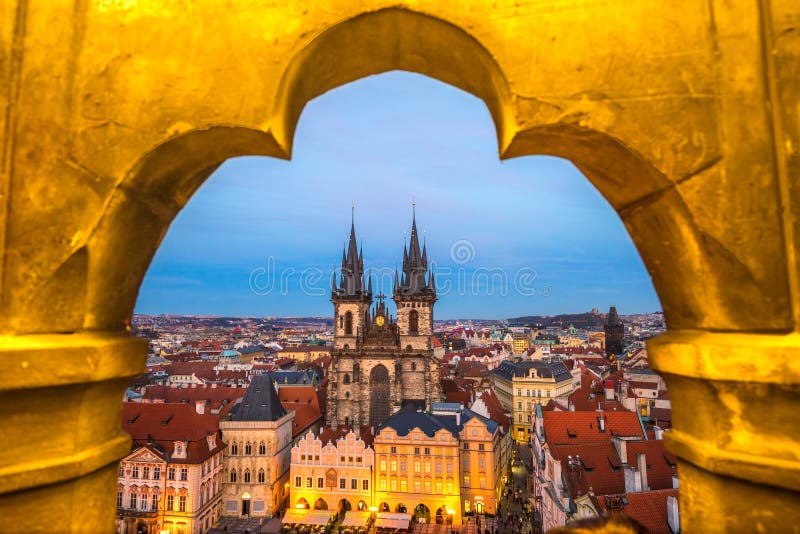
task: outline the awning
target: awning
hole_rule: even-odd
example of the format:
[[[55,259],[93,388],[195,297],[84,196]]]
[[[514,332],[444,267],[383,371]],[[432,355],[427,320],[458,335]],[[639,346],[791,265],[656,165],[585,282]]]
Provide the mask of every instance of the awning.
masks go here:
[[[353,526],[357,527],[366,525],[370,515],[370,512],[366,511],[347,511],[344,519],[341,524],[344,526]]]
[[[288,509],[285,514],[282,520],[283,524],[325,525],[328,523],[332,515],[332,511],[324,510],[292,509]]]
[[[408,528],[411,518],[411,514],[395,513],[383,512],[377,514],[376,527],[379,528],[389,529],[404,530]]]

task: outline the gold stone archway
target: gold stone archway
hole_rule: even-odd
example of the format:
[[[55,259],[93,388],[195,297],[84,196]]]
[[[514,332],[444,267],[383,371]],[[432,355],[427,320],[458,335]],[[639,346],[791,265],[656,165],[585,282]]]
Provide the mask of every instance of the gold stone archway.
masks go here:
[[[495,123],[501,158],[548,153],[572,160],[620,214],[653,277],[671,332],[649,344],[653,359],[669,383],[675,426],[668,443],[681,459],[681,511],[685,531],[724,532],[799,524],[800,454],[789,424],[797,407],[800,300],[796,255],[800,129],[798,117],[798,10],[789,0],[736,5],[713,0],[702,6],[644,0],[626,2],[624,11],[613,0],[555,3],[412,1],[400,6],[376,0],[273,4],[243,0],[232,8],[214,1],[96,0],[81,2],[16,0],[0,6],[3,159],[0,180],[0,249],[2,253],[0,348],[9,371],[1,387],[7,408],[0,426],[8,445],[0,450],[0,509],[18,530],[106,531],[113,525],[114,462],[127,452],[129,440],[119,432],[119,399],[129,378],[143,367],[144,344],[123,334],[145,271],[170,222],[208,175],[227,158],[248,153],[288,158],[297,121],[306,102],[325,91],[367,75],[398,69],[422,73],[473,93],[485,102]]]

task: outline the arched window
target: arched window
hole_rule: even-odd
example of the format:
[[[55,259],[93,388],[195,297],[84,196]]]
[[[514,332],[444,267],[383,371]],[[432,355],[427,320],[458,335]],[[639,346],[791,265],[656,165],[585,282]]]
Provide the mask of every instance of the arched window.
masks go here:
[[[345,335],[352,335],[353,331],[353,317],[352,312],[348,311],[345,315],[344,322],[344,331]]]
[[[260,483],[264,483],[265,481],[265,473],[263,469],[259,469],[258,474],[258,482]]]
[[[261,442],[259,445],[259,455],[265,455],[266,453],[266,446],[264,442]]]
[[[413,333],[418,332],[419,328],[419,316],[417,310],[411,310],[409,314],[409,331]]]
[[[350,377],[349,373],[345,373],[343,379],[343,384],[350,384]]]
[[[246,455],[251,455],[252,453],[252,447],[250,443],[248,441],[245,446],[244,453]]]
[[[350,394],[348,390],[346,393],[345,391],[345,399],[349,399],[350,398]]]
[[[234,441],[231,445],[231,455],[238,455],[238,444],[235,442]]]
[[[244,475],[243,479],[245,483],[249,483],[251,480],[250,472],[248,468],[244,471]]]
[[[230,473],[230,482],[233,483],[237,482],[237,477],[236,470],[234,469],[232,469]]]
[[[416,362],[412,362],[411,365],[411,370],[416,372],[417,368]]]

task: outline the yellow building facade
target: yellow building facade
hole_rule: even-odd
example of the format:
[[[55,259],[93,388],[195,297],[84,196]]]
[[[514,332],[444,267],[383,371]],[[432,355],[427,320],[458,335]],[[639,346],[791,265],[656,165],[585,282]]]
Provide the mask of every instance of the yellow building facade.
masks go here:
[[[293,135],[305,104],[325,91],[366,76],[399,68],[427,75],[481,97],[495,123],[499,158],[546,154],[571,159],[618,213],[650,272],[670,330],[647,344],[652,363],[667,381],[673,408],[673,429],[665,442],[680,459],[682,522],[686,532],[774,531],[800,522],[800,445],[788,422],[797,414],[800,377],[800,119],[798,3],[792,0],[674,2],[590,0],[563,3],[347,0],[273,3],[244,0],[233,6],[209,0],[183,2],[9,0],[0,4],[0,206],[0,353],[7,364],[2,389],[7,408],[0,429],[8,445],[0,453],[0,512],[21,532],[42,532],[58,522],[64,532],[113,530],[117,461],[129,453],[130,439],[119,431],[119,401],[129,380],[143,369],[148,344],[125,333],[144,274],[171,221],[213,170],[228,158],[249,154],[290,159]]]
[[[461,524],[459,438],[453,431],[440,425],[427,412],[411,412],[394,414],[377,432],[374,443],[375,453],[375,501],[379,512],[392,512],[409,513],[419,522]]]
[[[574,389],[574,379],[562,362],[526,361],[516,363],[505,361],[490,373],[490,379],[497,395],[504,408],[510,412],[512,417],[512,437],[521,444],[529,442],[532,426],[532,420],[536,404],[545,405],[550,399],[570,394]]]

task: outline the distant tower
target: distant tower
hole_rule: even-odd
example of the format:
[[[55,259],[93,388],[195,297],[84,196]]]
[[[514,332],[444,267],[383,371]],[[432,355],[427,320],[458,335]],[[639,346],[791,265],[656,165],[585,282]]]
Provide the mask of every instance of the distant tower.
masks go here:
[[[610,306],[606,322],[604,325],[605,337],[605,352],[607,357],[613,354],[618,357],[623,351],[624,335],[624,323],[619,317],[615,306]]]

